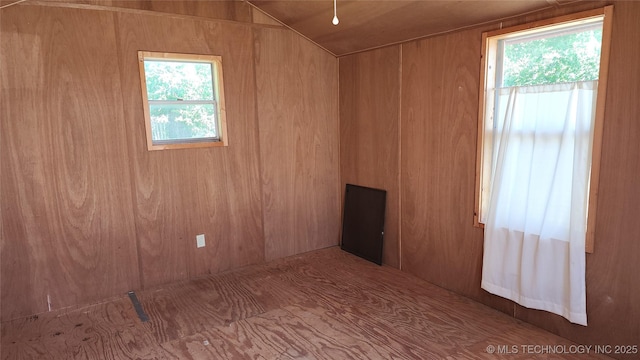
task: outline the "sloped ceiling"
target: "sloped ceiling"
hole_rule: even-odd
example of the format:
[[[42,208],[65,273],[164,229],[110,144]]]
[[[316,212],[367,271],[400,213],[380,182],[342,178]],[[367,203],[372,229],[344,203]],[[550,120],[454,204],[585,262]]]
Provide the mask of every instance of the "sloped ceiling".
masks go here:
[[[316,43],[337,56],[361,51],[407,40],[454,30],[550,7],[567,2],[567,0],[413,0],[337,0],[337,11],[340,22],[337,26],[332,25],[333,11],[333,0],[247,0],[253,5]]]

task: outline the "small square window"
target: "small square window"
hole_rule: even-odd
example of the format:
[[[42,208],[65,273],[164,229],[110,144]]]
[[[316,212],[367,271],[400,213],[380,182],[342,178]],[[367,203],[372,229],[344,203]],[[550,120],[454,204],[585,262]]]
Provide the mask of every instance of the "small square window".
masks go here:
[[[202,147],[228,146],[226,130],[222,69],[222,60],[220,56],[196,55],[139,51],[138,53],[148,150],[157,150]]]

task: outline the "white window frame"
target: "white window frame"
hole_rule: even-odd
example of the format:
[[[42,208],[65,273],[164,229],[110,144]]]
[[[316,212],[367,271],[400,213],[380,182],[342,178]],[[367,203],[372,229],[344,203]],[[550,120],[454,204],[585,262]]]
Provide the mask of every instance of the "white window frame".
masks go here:
[[[228,146],[228,140],[224,94],[224,88],[222,68],[222,57],[213,55],[200,55],[160,52],[138,51],[139,66],[144,112],[147,147],[148,151],[159,150]],[[183,105],[213,104],[216,111],[217,129],[218,137],[214,138],[202,138],[182,139],[159,141],[154,142],[153,137],[151,124],[150,107],[151,102],[148,97],[145,69],[144,64],[146,60],[154,60],[184,62],[198,62],[211,64],[212,70],[213,99],[200,101],[179,100],[173,101],[153,101],[157,103],[170,104],[175,103]]]
[[[494,107],[494,99],[490,98],[488,89],[494,88],[496,75],[494,64],[496,63],[498,39],[505,38],[510,34],[527,31],[533,33],[538,30],[545,30],[565,24],[578,22],[593,18],[602,17],[603,25],[599,74],[596,104],[589,195],[586,241],[586,251],[590,253],[594,250],[596,212],[597,206],[601,150],[609,60],[613,10],[613,6],[606,7],[516,26],[482,33],[482,54],[483,64],[480,79],[476,169],[476,188],[474,215],[474,226],[483,228],[482,217],[483,185],[489,176],[483,173],[483,168],[490,168],[490,160],[484,156],[485,149],[493,143],[488,137],[485,130],[493,127],[492,119],[486,116],[488,106]],[[487,196],[488,192],[486,190],[483,195]]]

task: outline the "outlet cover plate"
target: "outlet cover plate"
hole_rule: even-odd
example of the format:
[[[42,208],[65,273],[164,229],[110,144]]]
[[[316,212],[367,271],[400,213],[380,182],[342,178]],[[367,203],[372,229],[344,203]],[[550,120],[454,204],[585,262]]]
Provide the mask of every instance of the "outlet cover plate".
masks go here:
[[[205,235],[203,234],[199,234],[201,235],[197,235],[196,238],[197,248],[205,247]]]

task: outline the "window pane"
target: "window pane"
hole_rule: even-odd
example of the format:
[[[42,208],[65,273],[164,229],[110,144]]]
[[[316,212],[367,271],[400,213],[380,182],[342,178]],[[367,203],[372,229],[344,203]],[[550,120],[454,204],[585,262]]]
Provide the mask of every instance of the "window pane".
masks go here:
[[[600,52],[602,39],[602,25],[599,23],[577,31],[568,30],[558,33],[547,34],[543,33],[531,39],[516,39],[503,40],[504,52],[502,71],[502,87],[547,84],[597,80],[599,75]]]
[[[209,63],[164,61],[152,60],[145,60],[144,62],[148,100],[213,100],[212,67],[213,66]]]
[[[150,104],[150,111],[152,134],[153,141],[202,138],[220,138],[216,126],[215,109],[213,104],[192,105],[188,104],[182,105]]]

